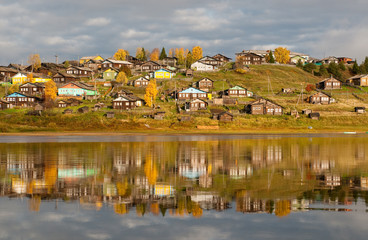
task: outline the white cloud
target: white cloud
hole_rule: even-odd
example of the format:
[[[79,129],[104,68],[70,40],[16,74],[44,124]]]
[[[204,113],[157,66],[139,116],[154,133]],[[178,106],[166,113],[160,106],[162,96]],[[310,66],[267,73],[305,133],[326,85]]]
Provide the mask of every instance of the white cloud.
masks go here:
[[[88,19],[85,23],[86,26],[90,26],[99,27],[105,26],[109,24],[110,24],[111,20],[103,17],[98,17],[100,18],[94,18]]]
[[[150,32],[141,31],[137,31],[133,29],[129,29],[125,32],[121,32],[120,35],[121,37],[131,39],[144,38],[149,37],[150,33]]]

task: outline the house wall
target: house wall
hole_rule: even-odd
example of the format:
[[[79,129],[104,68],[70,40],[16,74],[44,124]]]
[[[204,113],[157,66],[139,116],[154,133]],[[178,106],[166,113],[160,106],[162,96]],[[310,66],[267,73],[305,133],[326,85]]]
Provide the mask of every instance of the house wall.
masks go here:
[[[196,62],[191,65],[191,69],[194,69],[198,71],[213,71],[214,69],[215,68],[211,65],[204,64],[199,62]]]
[[[113,101],[113,108],[116,109],[121,109],[125,110],[127,109],[131,109],[137,106],[135,104],[134,102],[126,101]]]

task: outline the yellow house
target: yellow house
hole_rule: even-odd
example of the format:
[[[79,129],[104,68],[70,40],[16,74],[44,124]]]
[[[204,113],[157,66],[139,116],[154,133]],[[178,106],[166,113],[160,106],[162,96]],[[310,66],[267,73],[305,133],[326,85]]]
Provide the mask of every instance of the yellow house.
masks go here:
[[[12,80],[12,84],[18,84],[20,85],[24,83],[28,82],[27,75],[26,75],[22,73],[18,73],[11,78]]]
[[[160,69],[154,72],[154,78],[159,79],[171,79],[173,77],[173,73],[171,71],[164,69]]]
[[[31,79],[31,83],[32,82],[44,83],[53,80],[50,78],[36,77],[35,77]]]
[[[103,61],[104,59],[100,56],[88,56],[86,57],[82,57],[80,60],[80,64],[85,64],[83,63],[87,62],[92,59],[92,60],[99,61]]]

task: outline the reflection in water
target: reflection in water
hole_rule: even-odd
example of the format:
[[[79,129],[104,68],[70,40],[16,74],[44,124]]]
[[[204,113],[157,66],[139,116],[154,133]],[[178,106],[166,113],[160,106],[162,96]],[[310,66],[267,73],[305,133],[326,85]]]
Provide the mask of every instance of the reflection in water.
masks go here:
[[[282,217],[298,211],[350,211],[349,205],[361,199],[368,205],[368,164],[365,150],[368,146],[368,138],[336,138],[302,138],[214,140],[204,141],[120,142],[86,143],[4,143],[0,144],[0,194],[11,198],[28,197],[29,211],[39,211],[45,200],[72,202],[78,201],[82,208],[100,210],[104,205],[112,209],[116,214],[123,215],[134,212],[138,216],[150,215],[155,216],[191,216],[199,219],[207,210],[225,211],[233,207],[238,213],[267,213]]]

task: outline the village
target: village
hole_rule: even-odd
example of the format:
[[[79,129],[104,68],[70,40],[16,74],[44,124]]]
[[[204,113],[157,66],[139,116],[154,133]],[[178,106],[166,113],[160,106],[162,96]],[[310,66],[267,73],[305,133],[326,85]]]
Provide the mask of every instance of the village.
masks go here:
[[[315,59],[305,54],[292,52],[282,47],[269,51],[253,50],[244,50],[235,54],[235,59],[219,54],[212,56],[203,56],[201,47],[197,46],[188,52],[171,50],[167,56],[164,47],[159,55],[158,49],[150,55],[143,50],[144,57],[137,53],[136,57],[129,55],[125,50],[119,49],[112,57],[90,56],[61,63],[41,63],[37,54],[30,56],[28,66],[11,63],[7,66],[0,66],[1,95],[0,106],[0,117],[6,115],[8,120],[20,114],[34,117],[47,115],[68,117],[92,113],[102,119],[116,119],[122,122],[141,121],[143,129],[160,129],[159,121],[168,120],[168,123],[161,123],[169,128],[194,128],[202,130],[215,130],[236,125],[239,129],[243,126],[274,127],[279,119],[288,128],[288,121],[292,122],[292,127],[306,128],[321,127],[324,123],[319,124],[314,121],[337,117],[356,118],[364,115],[368,102],[368,76],[363,62],[360,68],[352,58],[344,57],[330,57],[322,59]],[[6,129],[6,121],[4,121],[1,129]],[[40,122],[39,127],[33,130],[43,130]],[[256,116],[266,116],[262,120]],[[76,130],[84,129],[74,126]],[[351,122],[351,127],[357,125]],[[364,125],[365,121],[358,120]],[[66,130],[75,130],[70,127]]]

